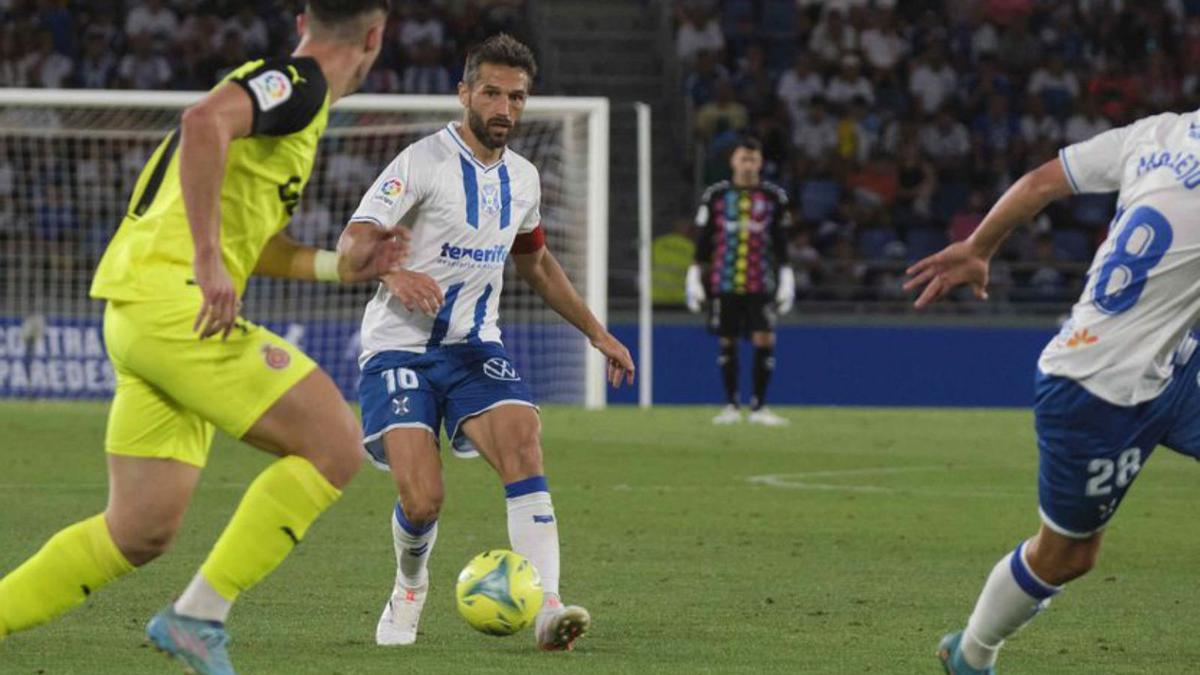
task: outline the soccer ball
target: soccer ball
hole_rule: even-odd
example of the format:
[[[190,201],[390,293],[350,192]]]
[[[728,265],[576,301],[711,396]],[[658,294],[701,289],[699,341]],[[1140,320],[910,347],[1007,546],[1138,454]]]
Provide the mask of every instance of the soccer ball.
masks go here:
[[[508,550],[492,550],[474,557],[460,573],[456,587],[456,603],[459,612],[472,628],[490,635],[504,636],[513,634],[531,624],[543,605],[543,590],[539,572],[527,558]]]

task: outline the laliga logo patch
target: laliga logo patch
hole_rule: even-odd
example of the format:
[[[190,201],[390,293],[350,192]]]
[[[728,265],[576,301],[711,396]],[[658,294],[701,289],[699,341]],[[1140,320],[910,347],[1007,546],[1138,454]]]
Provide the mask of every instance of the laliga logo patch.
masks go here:
[[[399,178],[393,177],[384,182],[378,189],[373,198],[374,200],[382,202],[389,206],[393,206],[402,193],[404,188],[404,184]]]
[[[291,80],[282,72],[275,70],[270,70],[250,80],[248,84],[254,94],[259,105],[260,110],[264,112],[274,108],[288,100],[292,96],[293,88]]]
[[[265,361],[268,367],[277,370],[285,369],[290,363],[290,354],[284,349],[271,345],[264,345],[261,350]]]
[[[489,377],[496,380],[505,381],[519,381],[520,377],[515,368],[507,359],[500,357],[493,357],[484,363],[483,368],[483,372]]]
[[[482,204],[484,212],[490,215],[494,215],[500,212],[501,203],[498,184],[484,184],[482,187]]]

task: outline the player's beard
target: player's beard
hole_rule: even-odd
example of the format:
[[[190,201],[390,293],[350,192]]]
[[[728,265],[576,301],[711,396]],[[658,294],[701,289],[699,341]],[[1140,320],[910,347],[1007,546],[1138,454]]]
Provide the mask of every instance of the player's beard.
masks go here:
[[[468,108],[468,125],[475,137],[489,150],[495,150],[504,147],[510,134],[516,127],[515,123],[510,122],[511,126],[492,125],[484,121],[483,117],[472,108]],[[500,122],[499,118],[493,118],[490,122]]]

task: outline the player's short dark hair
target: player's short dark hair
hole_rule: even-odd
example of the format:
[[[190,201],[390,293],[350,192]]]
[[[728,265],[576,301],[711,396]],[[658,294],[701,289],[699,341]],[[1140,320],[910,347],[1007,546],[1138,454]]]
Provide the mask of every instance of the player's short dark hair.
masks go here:
[[[481,64],[503,65],[523,69],[527,74],[531,83],[537,75],[537,64],[532,52],[525,44],[505,33],[499,33],[488,38],[471,49],[468,54],[462,80],[468,85],[472,85],[477,78]]]
[[[750,151],[762,152],[762,143],[757,137],[750,135],[742,135],[737,141],[733,148],[735,150],[739,148],[743,148]]]
[[[332,27],[344,24],[370,12],[381,10],[385,13],[390,12],[391,0],[306,0],[306,12],[319,23]]]

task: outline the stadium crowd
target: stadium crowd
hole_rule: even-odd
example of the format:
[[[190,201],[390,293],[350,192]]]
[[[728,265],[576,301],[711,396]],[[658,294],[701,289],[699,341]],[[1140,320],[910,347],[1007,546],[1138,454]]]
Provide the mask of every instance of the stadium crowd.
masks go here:
[[[795,200],[797,229],[792,255],[803,291],[810,298],[848,301],[900,299],[904,264],[969,235],[998,196],[1025,171],[1055,156],[1058,148],[1151,113],[1195,109],[1200,98],[1200,0],[722,0],[678,0],[676,53],[684,72],[685,95],[695,144],[693,170],[697,187],[727,176],[727,151],[741,133],[750,132],[765,141],[766,176],[786,187]],[[999,264],[993,266],[993,299],[1061,306],[1078,292],[1087,261],[1106,234],[1113,196],[1079,196],[1058,204],[1010,240]]]
[[[294,17],[305,3],[299,0],[0,0],[0,86],[62,88],[203,90],[247,59],[290,54],[296,36]],[[387,33],[389,39],[364,88],[365,92],[435,94],[452,93],[468,46],[501,29],[521,36],[525,0],[396,0]]]

